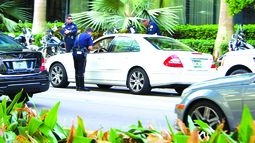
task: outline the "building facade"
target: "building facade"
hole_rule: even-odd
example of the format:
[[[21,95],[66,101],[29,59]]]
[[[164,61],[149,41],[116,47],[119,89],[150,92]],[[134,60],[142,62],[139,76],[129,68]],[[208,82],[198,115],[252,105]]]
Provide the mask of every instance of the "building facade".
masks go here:
[[[219,18],[220,0],[165,0],[166,1],[163,5],[164,7],[171,6],[181,6],[182,10],[178,13],[179,19],[179,24],[204,25],[202,24],[217,24]],[[73,13],[77,13],[90,10],[89,3],[93,1],[94,0],[47,0],[47,21],[53,22],[54,20],[63,21],[64,21],[65,17],[66,14]],[[255,9],[252,7],[250,7],[245,9],[234,17],[234,23],[237,24],[251,24],[255,23]],[[22,2],[26,2],[33,10],[33,1],[35,0],[22,0]],[[163,2],[164,0],[155,0],[155,3]],[[158,7],[161,5],[162,7],[162,3]]]

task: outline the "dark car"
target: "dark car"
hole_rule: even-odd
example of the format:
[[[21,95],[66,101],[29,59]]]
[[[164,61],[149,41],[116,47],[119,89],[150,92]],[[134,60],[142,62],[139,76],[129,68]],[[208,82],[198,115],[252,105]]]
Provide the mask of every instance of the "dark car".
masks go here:
[[[49,88],[49,78],[48,73],[44,66],[45,62],[44,58],[40,52],[33,52],[29,51],[26,47],[18,43],[12,38],[0,32],[0,95],[7,95],[10,99],[14,99],[15,95],[23,89],[23,92],[20,101],[28,101],[27,95],[31,97],[36,93],[47,91]]]

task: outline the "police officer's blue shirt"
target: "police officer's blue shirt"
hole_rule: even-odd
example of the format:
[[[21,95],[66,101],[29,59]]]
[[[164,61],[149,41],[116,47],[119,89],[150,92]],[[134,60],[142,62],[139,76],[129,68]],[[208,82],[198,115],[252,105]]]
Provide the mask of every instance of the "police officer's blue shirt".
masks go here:
[[[82,33],[76,37],[74,44],[74,47],[77,48],[78,48],[78,44],[80,47],[80,49],[85,49],[85,51],[87,51],[87,47],[92,46],[93,46],[93,41],[91,35],[86,32],[84,33]]]
[[[155,24],[157,23],[155,23],[151,21],[150,23],[149,21],[149,25],[147,27],[147,34],[155,34],[160,35],[161,33],[159,27]]]
[[[67,30],[71,31],[70,32],[67,36],[66,34],[65,36],[65,40],[71,39],[74,40],[78,29],[77,28],[76,24],[74,24],[73,22],[69,24],[67,23],[65,23],[65,27],[61,30],[61,34],[63,34],[64,36],[64,31]]]

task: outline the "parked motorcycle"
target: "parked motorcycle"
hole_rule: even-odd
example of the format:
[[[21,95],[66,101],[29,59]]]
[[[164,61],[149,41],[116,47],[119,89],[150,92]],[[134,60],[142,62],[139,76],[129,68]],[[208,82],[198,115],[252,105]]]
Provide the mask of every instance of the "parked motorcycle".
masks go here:
[[[37,51],[39,48],[38,46],[34,45],[33,46],[33,42],[36,40],[34,40],[34,36],[32,34],[31,29],[27,26],[27,22],[25,21],[23,24],[23,26],[18,25],[18,26],[21,30],[22,32],[19,36],[15,38],[16,41],[25,46],[29,49],[33,51]],[[19,22],[20,23],[22,23],[21,19]]]
[[[250,44],[245,41],[244,36],[245,32],[242,28],[242,24],[241,26],[240,24],[235,34],[232,35],[232,38],[229,43],[229,51],[234,51],[243,50],[250,49],[254,49],[254,47]]]
[[[48,58],[48,57],[59,54],[65,53],[64,42],[57,37],[54,33],[57,31],[58,31],[58,27],[56,25],[57,21],[54,22],[54,27],[48,30],[47,31],[42,38],[40,42],[42,44],[42,48],[41,46],[39,50],[40,51],[43,53],[44,57]]]

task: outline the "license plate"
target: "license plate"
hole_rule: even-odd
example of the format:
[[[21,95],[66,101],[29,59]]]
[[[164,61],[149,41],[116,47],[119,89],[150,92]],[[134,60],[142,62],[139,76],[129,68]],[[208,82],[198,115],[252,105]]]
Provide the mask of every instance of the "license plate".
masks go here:
[[[26,69],[27,68],[27,64],[26,61],[16,61],[18,62],[13,62],[13,69],[15,70]]]
[[[192,60],[193,66],[195,68],[202,68],[202,64],[201,60]]]

